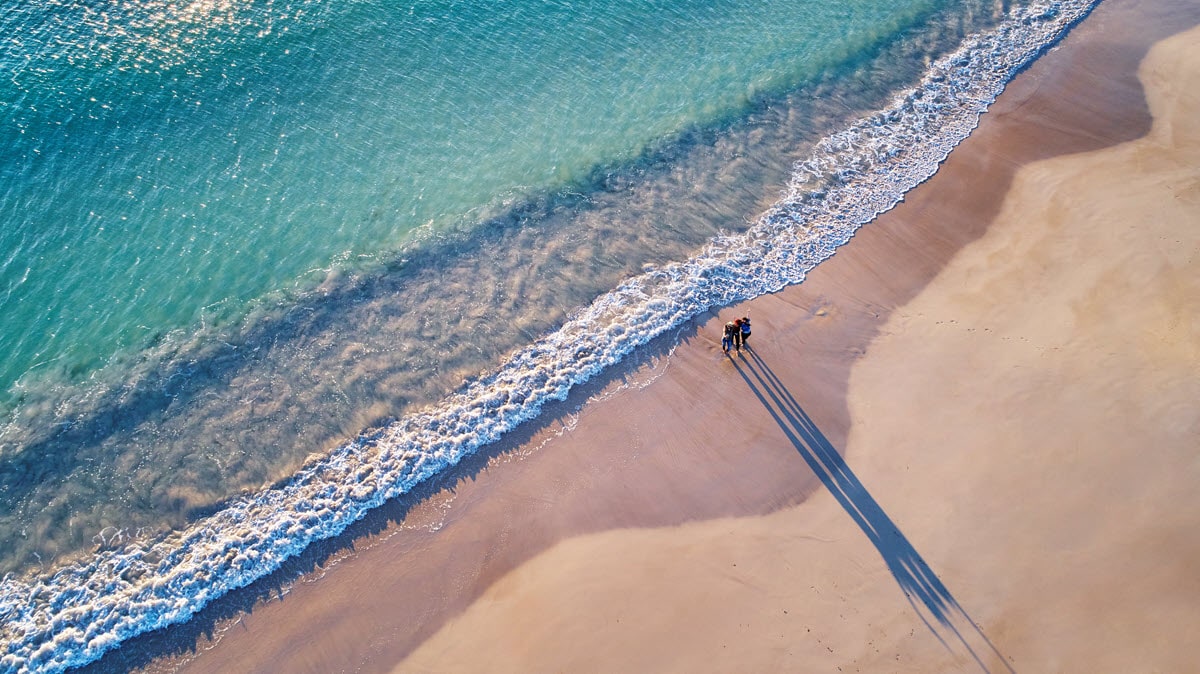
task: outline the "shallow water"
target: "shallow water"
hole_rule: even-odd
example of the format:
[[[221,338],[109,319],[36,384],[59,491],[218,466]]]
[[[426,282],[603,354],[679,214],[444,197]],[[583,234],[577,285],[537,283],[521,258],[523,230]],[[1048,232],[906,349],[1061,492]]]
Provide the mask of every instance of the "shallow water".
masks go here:
[[[10,391],[11,420],[0,433],[0,535],[11,542],[0,569],[42,564],[108,539],[182,525],[228,497],[287,476],[308,456],[416,404],[431,403],[646,265],[683,259],[718,231],[740,231],[778,196],[804,144],[853,111],[876,107],[890,89],[916,75],[926,53],[957,40],[966,5],[953,4],[936,20],[930,2],[848,4],[610,3],[519,5],[502,12],[465,3],[324,5],[301,3],[126,4],[100,10],[66,4],[25,6],[4,15],[7,31],[41,24],[30,39],[10,40],[4,57],[18,72],[8,86],[9,139],[21,158],[4,173],[5,297],[0,307],[1,384],[20,379]]]
[[[938,162],[964,131],[995,91],[974,86],[991,64],[964,58],[944,64],[925,95],[815,147],[813,143],[917,81],[933,58],[1000,18],[1001,5],[957,2],[796,7],[794,3],[735,9],[706,5],[672,18],[670,31],[642,30],[644,7],[586,6],[579,16],[547,3],[546,35],[497,41],[500,29],[527,28],[530,16],[501,17],[457,4],[419,6],[451,22],[438,28],[363,2],[335,11],[296,4],[292,15],[271,4],[248,20],[245,6],[203,5],[229,22],[209,21],[194,41],[222,31],[232,51],[200,52],[198,80],[227,81],[212,74],[278,32],[285,51],[323,39],[339,43],[339,21],[365,32],[369,58],[353,68],[373,71],[402,49],[388,42],[401,25],[432,44],[429,67],[445,54],[472,54],[487,63],[547,42],[544,67],[566,80],[540,100],[524,89],[529,73],[509,82],[486,67],[471,86],[500,86],[489,96],[468,87],[461,100],[481,115],[432,120],[434,131],[458,122],[453,139],[472,139],[458,165],[430,147],[444,173],[434,218],[412,218],[379,194],[378,175],[407,175],[410,147],[397,145],[395,90],[346,107],[362,89],[312,75],[299,77],[328,100],[324,121],[357,128],[353,158],[333,169],[313,157],[342,149],[323,132],[310,133],[284,181],[266,161],[254,187],[202,210],[226,213],[220,233],[267,245],[256,264],[227,257],[213,267],[266,281],[240,298],[221,300],[219,312],[161,319],[159,337],[142,348],[108,347],[120,357],[77,378],[27,377],[4,437],[0,526],[13,551],[6,568],[45,570],[81,551],[102,549],[26,596],[19,584],[5,585],[4,616],[20,617],[27,635],[11,644],[50,643],[45,662],[84,661],[130,635],[183,617],[228,589],[249,582],[310,541],[326,535],[505,431],[653,335],[704,309],[797,282],[803,273]],[[343,200],[326,220],[293,209],[261,210],[246,233],[237,224],[253,194],[291,198],[318,213],[327,194]],[[1034,30],[1045,16],[1017,24],[980,53],[1034,50],[1048,38]],[[34,624],[83,597],[89,637]],[[168,49],[143,74],[198,66]],[[560,129],[522,106],[534,101],[563,108]],[[203,286],[170,289],[164,297],[207,300]],[[452,59],[438,90],[472,74]],[[289,157],[305,132],[267,141]],[[840,50],[813,37],[846,32],[853,38]],[[281,81],[269,58],[255,70],[265,83]],[[305,116],[316,104],[301,96],[285,112]],[[182,277],[178,260],[165,254],[164,278]],[[212,154],[198,136],[187,136],[186,150]],[[582,34],[592,38],[577,63],[571,51]],[[475,119],[490,114],[513,102],[503,121]],[[280,269],[304,254],[312,258],[280,277]],[[190,129],[203,129],[211,119],[197,113]],[[737,68],[724,67],[735,54],[750,60]],[[179,531],[151,548],[165,527]],[[688,80],[697,60],[712,64]],[[388,80],[363,73],[361,84]],[[392,189],[412,197],[412,184]],[[703,105],[687,101],[701,89]]]
[[[602,166],[627,162],[671,134],[740,117],[758,94],[786,91],[925,18],[937,3],[925,0],[892,3],[688,2],[487,3],[285,2],[124,2],[91,6],[63,1],[12,5],[0,15],[5,43],[0,59],[12,77],[0,84],[4,121],[0,131],[9,159],[0,175],[0,288],[1,390],[8,405],[37,396],[48,385],[83,381],[119,351],[125,359],[177,331],[224,324],[245,314],[247,303],[318,284],[331,270],[371,269],[388,261],[421,228],[471,227],[531,196],[568,186]]]

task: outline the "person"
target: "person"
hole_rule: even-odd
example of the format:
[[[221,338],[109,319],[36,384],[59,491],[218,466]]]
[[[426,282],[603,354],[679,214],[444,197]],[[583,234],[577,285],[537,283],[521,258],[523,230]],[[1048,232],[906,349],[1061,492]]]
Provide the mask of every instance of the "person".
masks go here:
[[[748,342],[751,332],[751,325],[749,317],[744,317],[740,319],[740,346],[748,346]]]
[[[735,335],[740,335],[740,329],[732,322],[727,322],[724,327],[724,332],[722,340],[722,349],[725,354],[728,354],[730,350],[734,345]]]

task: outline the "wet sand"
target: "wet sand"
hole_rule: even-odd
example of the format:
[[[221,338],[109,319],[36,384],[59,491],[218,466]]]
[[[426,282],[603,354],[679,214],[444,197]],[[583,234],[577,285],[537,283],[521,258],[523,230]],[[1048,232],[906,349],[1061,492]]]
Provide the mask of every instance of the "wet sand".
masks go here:
[[[1188,2],[1108,0],[1053,51],[1020,75],[939,172],[795,287],[704,317],[650,346],[626,367],[572,397],[414,503],[396,504],[290,567],[207,611],[189,626],[139,640],[102,661],[99,668],[201,671],[960,671],[1182,671],[1195,659],[1190,637],[1200,628],[1200,502],[1195,451],[1200,431],[1200,147],[1200,32],[1158,42],[1200,21],[1200,8]],[[753,317],[752,349],[729,359],[719,351],[720,325],[740,314]]]

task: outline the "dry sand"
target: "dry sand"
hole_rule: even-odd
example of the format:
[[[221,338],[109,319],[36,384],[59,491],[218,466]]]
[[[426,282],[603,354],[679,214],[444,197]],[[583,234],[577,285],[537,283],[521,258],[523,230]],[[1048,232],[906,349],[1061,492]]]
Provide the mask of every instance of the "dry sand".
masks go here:
[[[148,654],[183,649],[183,658],[152,661],[148,668],[193,671],[717,671],[1187,671],[1200,652],[1191,642],[1200,629],[1200,453],[1200,30],[1152,44],[1200,21],[1194,2],[1108,0],[1057,48],[1019,77],[941,170],[796,287],[703,318],[647,349],[629,368],[581,392],[465,470],[419,505],[388,508],[291,572],[233,597],[177,633],[148,638],[102,662],[112,668],[141,666]],[[719,352],[719,325],[747,312],[754,320],[753,350],[729,360]]]

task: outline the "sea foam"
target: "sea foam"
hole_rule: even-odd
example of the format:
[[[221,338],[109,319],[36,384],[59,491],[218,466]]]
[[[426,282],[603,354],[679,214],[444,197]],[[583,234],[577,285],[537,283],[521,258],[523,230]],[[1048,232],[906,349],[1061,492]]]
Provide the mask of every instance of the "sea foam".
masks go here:
[[[571,316],[561,328],[518,351],[495,372],[475,379],[436,407],[366,433],[307,464],[287,482],[235,501],[216,513],[153,544],[137,543],[96,553],[90,559],[33,582],[8,577],[0,583],[0,669],[7,672],[56,671],[89,663],[133,636],[184,621],[218,597],[269,574],[313,542],[334,536],[372,509],[404,493],[539,414],[544,404],[564,399],[570,391],[658,335],[710,309],[765,294],[804,280],[806,273],[851,239],[857,229],[900,202],[906,192],[932,176],[951,150],[967,137],[1009,80],[1090,11],[1095,1],[1064,0],[1018,8],[994,29],[969,37],[957,50],[933,63],[918,86],[898,94],[889,106],[822,140],[808,159],[796,165],[786,195],[742,234],[718,237],[688,261],[666,265],[630,279]]]

